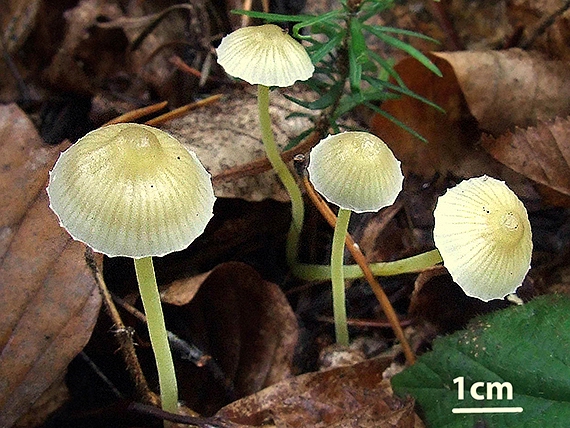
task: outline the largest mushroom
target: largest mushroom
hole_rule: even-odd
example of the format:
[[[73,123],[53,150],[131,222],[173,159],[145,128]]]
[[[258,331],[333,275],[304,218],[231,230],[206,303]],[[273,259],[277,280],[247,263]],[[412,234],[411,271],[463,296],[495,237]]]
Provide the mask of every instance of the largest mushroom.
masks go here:
[[[141,296],[147,319],[149,334],[157,365],[162,406],[165,411],[176,412],[178,399],[177,384],[152,261],[152,256],[162,256],[185,248],[201,234],[212,216],[215,197],[209,175],[194,153],[186,150],[180,142],[165,132],[148,126],[130,123],[107,126],[90,132],[61,154],[51,173],[47,190],[51,208],[57,215],[61,224],[73,238],[108,256],[133,257]]]

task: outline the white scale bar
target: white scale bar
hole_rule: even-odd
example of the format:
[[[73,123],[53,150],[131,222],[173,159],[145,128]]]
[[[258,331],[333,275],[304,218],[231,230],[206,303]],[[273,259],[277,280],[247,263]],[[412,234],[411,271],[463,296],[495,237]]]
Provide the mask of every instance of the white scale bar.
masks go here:
[[[483,408],[453,408],[452,413],[456,414],[479,413],[518,413],[523,412],[523,407],[485,407]]]

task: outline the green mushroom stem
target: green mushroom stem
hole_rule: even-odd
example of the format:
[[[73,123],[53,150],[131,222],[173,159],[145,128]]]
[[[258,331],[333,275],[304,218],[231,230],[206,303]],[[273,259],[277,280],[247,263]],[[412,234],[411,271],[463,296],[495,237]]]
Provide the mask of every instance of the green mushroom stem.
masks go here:
[[[368,264],[374,276],[393,276],[408,273],[418,272],[442,262],[441,256],[438,250],[434,249],[417,255],[402,259],[388,262],[377,262]],[[295,276],[301,279],[309,281],[321,281],[331,279],[331,266],[327,265],[307,264],[299,263],[294,266],[292,270]],[[345,279],[355,279],[363,277],[362,269],[356,264],[342,266],[343,275]]]
[[[330,269],[331,275],[333,302],[333,312],[335,323],[336,342],[343,346],[349,346],[349,339],[346,310],[345,287],[343,269],[343,262],[345,238],[347,234],[351,211],[346,209],[340,208],[338,214],[336,226],[334,230],[331,253],[331,264]]]
[[[142,258],[134,259],[136,274],[139,286],[140,294],[147,320],[147,324],[151,343],[155,358],[158,374],[162,409],[168,412],[177,413],[178,390],[173,360],[170,348],[159,294],[152,259],[152,257],[144,257]]]
[[[303,224],[304,218],[304,201],[300,190],[292,174],[281,157],[275,141],[273,132],[271,126],[271,120],[269,112],[269,87],[259,84],[258,87],[258,104],[259,116],[262,138],[267,157],[276,173],[283,184],[291,199],[292,220],[287,238],[286,253],[288,262],[290,266],[295,266],[297,261],[297,255],[299,239]]]

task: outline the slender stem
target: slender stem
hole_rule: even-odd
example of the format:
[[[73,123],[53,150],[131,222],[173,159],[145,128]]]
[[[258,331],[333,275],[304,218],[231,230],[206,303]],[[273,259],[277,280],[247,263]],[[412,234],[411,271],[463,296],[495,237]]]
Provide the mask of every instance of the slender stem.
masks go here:
[[[177,410],[178,392],[177,385],[173,361],[169,345],[160,298],[156,281],[152,259],[150,256],[134,260],[136,273],[141,297],[146,316],[151,344],[154,352],[158,374],[162,409],[175,414]]]
[[[347,321],[345,295],[345,286],[343,270],[343,261],[345,242],[345,237],[347,233],[351,212],[352,211],[340,208],[333,236],[331,256],[331,264],[330,268],[332,285],[333,305],[333,311],[335,323],[336,340],[338,344],[345,346],[349,345],[349,339]]]
[[[282,159],[274,139],[274,135],[271,126],[271,120],[269,112],[269,87],[262,85],[258,85],[258,103],[259,117],[263,143],[265,148],[266,154],[273,168],[283,184],[289,195],[291,200],[292,220],[287,239],[287,262],[292,266],[296,264],[299,239],[303,224],[304,216],[304,204],[301,192],[293,176],[285,163]]]
[[[442,262],[442,259],[437,248],[411,257],[389,262],[383,262],[369,263],[369,267],[374,276],[390,276],[408,273],[418,272]],[[326,265],[308,264],[303,264],[299,263],[292,268],[292,272],[297,278],[309,281],[320,281],[330,279],[330,266]],[[343,265],[344,275],[346,279],[354,279],[364,277],[359,264]]]

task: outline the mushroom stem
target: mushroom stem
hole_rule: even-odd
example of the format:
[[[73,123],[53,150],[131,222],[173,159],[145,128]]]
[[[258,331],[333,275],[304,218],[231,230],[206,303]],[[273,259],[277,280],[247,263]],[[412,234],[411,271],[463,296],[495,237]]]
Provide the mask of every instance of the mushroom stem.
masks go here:
[[[441,256],[438,250],[434,249],[417,255],[402,259],[388,262],[381,262],[369,263],[369,267],[374,276],[391,276],[409,273],[418,272],[442,262]],[[293,272],[296,277],[303,280],[312,281],[319,281],[331,279],[330,265],[307,264],[299,263],[293,267]],[[363,277],[362,271],[359,265],[355,264],[342,266],[345,279],[354,279]]]
[[[289,195],[291,200],[292,220],[287,238],[287,244],[286,248],[287,260],[290,266],[294,266],[296,264],[299,239],[303,224],[304,216],[304,204],[301,192],[292,174],[281,157],[274,139],[274,135],[271,126],[271,120],[269,112],[269,87],[260,84],[258,87],[258,104],[259,116],[262,138],[267,157],[276,173],[280,179]]]
[[[151,343],[155,357],[158,374],[162,409],[175,414],[177,410],[178,392],[174,366],[167,335],[162,308],[153,265],[152,257],[144,257],[142,258],[134,259],[135,269],[142,301],[147,320],[148,329]]]
[[[343,260],[346,234],[347,234],[351,211],[343,208],[339,208],[336,225],[334,231],[332,245],[330,270],[331,274],[333,305],[333,311],[335,324],[336,342],[344,347],[349,345],[349,338],[347,322],[345,295],[345,286],[343,268]]]

